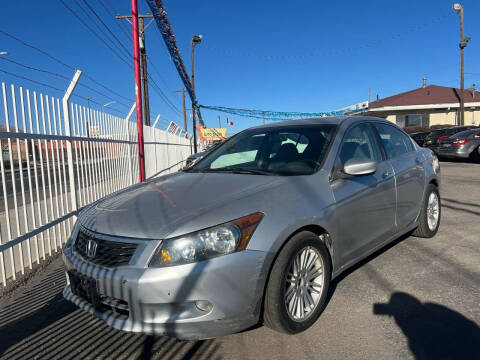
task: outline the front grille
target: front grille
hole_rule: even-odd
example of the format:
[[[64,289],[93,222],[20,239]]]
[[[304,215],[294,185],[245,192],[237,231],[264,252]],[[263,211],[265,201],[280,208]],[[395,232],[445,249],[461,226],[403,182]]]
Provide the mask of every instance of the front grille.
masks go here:
[[[74,248],[77,253],[86,260],[96,264],[108,267],[112,267],[126,265],[128,264],[136,249],[137,244],[131,243],[119,242],[100,239],[91,236],[81,231],[80,231],[75,243]],[[93,240],[97,245],[92,257],[92,252],[87,253],[89,240]]]

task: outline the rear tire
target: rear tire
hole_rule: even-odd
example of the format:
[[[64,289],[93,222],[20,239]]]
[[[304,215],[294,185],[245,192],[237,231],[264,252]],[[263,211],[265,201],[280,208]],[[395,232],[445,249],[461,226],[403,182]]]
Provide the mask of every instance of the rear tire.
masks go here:
[[[301,332],[309,328],[317,320],[324,308],[331,278],[331,263],[328,251],[319,236],[309,231],[303,231],[296,234],[288,241],[280,252],[272,268],[266,291],[264,302],[264,324],[268,327],[279,332],[293,334]]]
[[[439,192],[437,187],[433,184],[429,184],[426,189],[425,195],[419,217],[419,224],[412,234],[413,236],[425,238],[430,238],[434,236],[437,232],[440,224],[441,216],[441,202]],[[433,220],[436,218],[436,221]]]

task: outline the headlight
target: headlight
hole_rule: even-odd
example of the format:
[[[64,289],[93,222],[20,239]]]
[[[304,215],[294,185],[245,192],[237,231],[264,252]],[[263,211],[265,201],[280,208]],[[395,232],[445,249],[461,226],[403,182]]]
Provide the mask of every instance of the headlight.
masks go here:
[[[258,212],[227,223],[222,224],[172,239],[164,240],[156,251],[149,264],[150,267],[159,267],[177,265],[195,262],[222,255],[228,254],[245,249],[255,229],[263,217],[262,213]]]

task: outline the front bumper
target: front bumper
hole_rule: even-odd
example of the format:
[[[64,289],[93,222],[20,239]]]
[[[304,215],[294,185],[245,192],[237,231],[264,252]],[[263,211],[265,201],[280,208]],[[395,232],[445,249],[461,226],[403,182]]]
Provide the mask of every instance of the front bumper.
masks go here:
[[[102,299],[102,306],[95,308],[81,297],[74,295],[68,282],[63,294],[65,298],[104,321],[109,325],[119,330],[149,334],[170,336],[182,339],[203,339],[216,337],[241,331],[258,323],[263,296],[263,291],[268,271],[268,254],[260,251],[246,250],[197,263],[161,268],[154,268],[130,266],[123,266],[115,268],[105,268],[86,261],[70,249],[64,249],[63,258],[67,271],[74,271],[86,277],[96,279],[98,291]],[[211,308],[205,308],[196,304],[211,304]]]

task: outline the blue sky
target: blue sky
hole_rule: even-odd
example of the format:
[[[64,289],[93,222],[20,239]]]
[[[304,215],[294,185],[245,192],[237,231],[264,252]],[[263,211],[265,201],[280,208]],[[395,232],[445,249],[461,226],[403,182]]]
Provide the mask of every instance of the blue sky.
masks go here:
[[[311,0],[295,1],[266,0],[260,1],[164,0],[186,67],[190,69],[189,41],[193,34],[203,34],[204,40],[196,49],[196,91],[200,104],[255,109],[313,112],[331,110],[368,99],[369,88],[373,97],[385,97],[421,86],[422,76],[427,76],[428,83],[449,86],[459,86],[459,18],[451,11],[452,1],[430,0],[315,1]],[[1,2],[2,21],[0,28],[48,52],[132,101],[134,80],[132,69],[120,60],[64,7],[60,0],[22,1]],[[149,67],[152,77],[164,93],[177,108],[181,110],[181,97],[172,90],[181,89],[182,85],[154,23],[147,30],[147,52],[156,69]],[[465,85],[480,84],[480,24],[476,18],[480,12],[480,1],[468,0],[462,2],[465,9],[465,35],[473,37],[466,50],[465,71]],[[0,51],[8,51],[11,60],[71,77],[72,71],[0,34]],[[123,32],[130,31],[130,25],[123,20],[123,24],[112,18],[112,13],[130,14],[130,0],[87,0],[128,50],[132,49],[131,39]],[[68,84],[66,80],[26,69],[2,60],[0,69],[65,89]],[[151,86],[151,118],[161,113],[161,127],[171,120],[182,123],[182,117],[169,107]],[[0,73],[0,80],[61,97],[62,93]],[[83,0],[63,0],[104,38],[106,31],[101,33],[78,5],[89,11]],[[228,129],[230,134],[262,122],[258,120],[228,116],[235,124]],[[106,103],[111,100],[79,86],[75,93],[93,98],[97,103]],[[208,126],[218,126],[217,112],[203,110],[203,116]],[[111,107],[125,114],[130,102],[109,94],[120,102]],[[84,78],[80,82],[107,94],[106,90]],[[144,1],[139,0],[140,12],[147,13],[149,8]],[[227,115],[220,114],[224,124]]]

